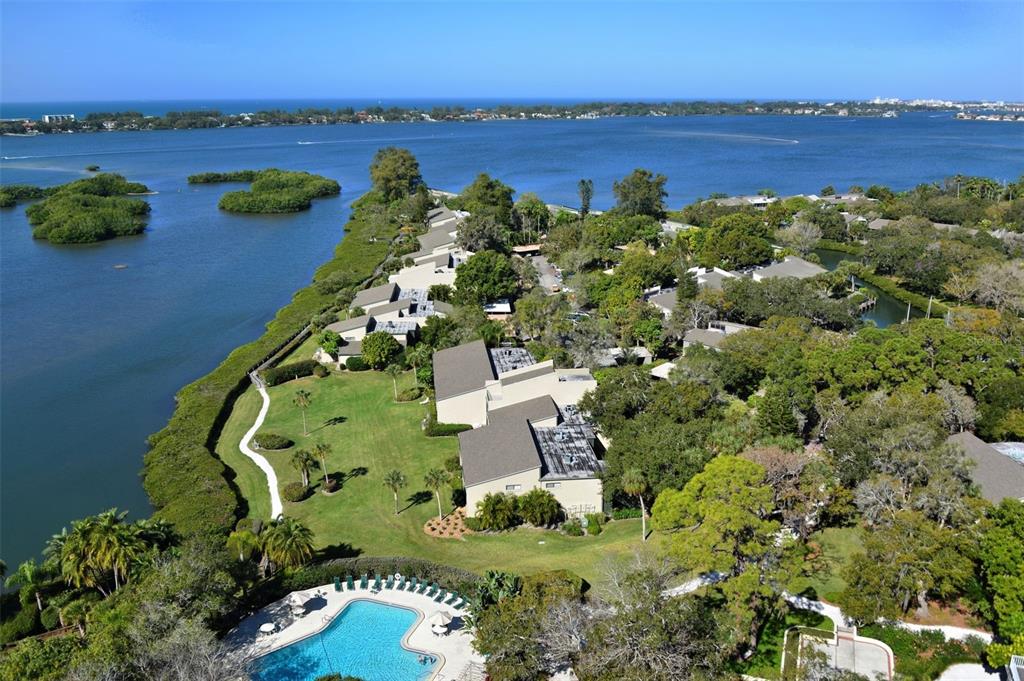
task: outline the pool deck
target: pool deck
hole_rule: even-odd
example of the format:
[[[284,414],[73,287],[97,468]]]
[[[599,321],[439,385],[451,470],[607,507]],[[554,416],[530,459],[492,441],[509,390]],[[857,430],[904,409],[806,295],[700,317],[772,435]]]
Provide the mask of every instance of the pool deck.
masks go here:
[[[325,628],[351,601],[362,600],[407,608],[417,612],[417,620],[402,641],[402,646],[415,652],[429,654],[438,658],[438,663],[428,681],[455,681],[468,667],[483,665],[483,657],[472,648],[473,637],[463,623],[468,611],[437,603],[427,596],[407,591],[359,589],[357,582],[355,590],[335,591],[333,584],[295,592],[265,607],[244,620],[226,636],[225,642],[240,659],[252,660],[311,636]],[[446,611],[454,617],[449,635],[441,636],[433,634],[428,619],[438,611]],[[291,600],[294,595],[300,596],[300,602],[308,599],[307,612],[302,618],[291,615]],[[271,622],[278,626],[274,634],[260,634],[260,626]]]

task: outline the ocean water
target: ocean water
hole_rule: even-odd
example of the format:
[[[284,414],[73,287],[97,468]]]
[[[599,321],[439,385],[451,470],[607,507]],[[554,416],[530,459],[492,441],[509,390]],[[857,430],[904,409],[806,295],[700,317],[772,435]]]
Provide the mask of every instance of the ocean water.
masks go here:
[[[403,648],[400,641],[415,623],[417,615],[411,610],[364,600],[356,600],[346,606],[322,632],[269,654],[258,661],[253,681],[311,681],[321,676],[333,673],[356,676],[367,681],[419,681],[429,677],[434,665],[430,663],[419,663],[420,654]]]
[[[894,119],[759,117],[620,118],[585,121],[522,121],[130,132],[0,138],[0,182],[53,185],[85,176],[84,166],[95,164],[151,186],[152,217],[145,235],[87,246],[56,246],[32,240],[23,207],[0,210],[0,555],[10,566],[40,551],[43,541],[73,519],[116,506],[140,517],[150,510],[139,479],[146,436],[162,427],[172,411],[174,392],[214,367],[231,349],[258,336],[269,319],[328,257],[341,236],[350,203],[368,188],[367,166],[378,148],[394,144],[412,149],[430,186],[458,191],[484,170],[521,191],[534,191],[550,203],[577,204],[576,183],[582,176],[595,180],[595,209],[613,204],[612,182],[640,166],[665,174],[672,208],[713,192],[750,193],[769,186],[780,193],[817,192],[822,186],[882,183],[901,189],[959,172],[1008,179],[1024,173],[1024,127],[1006,123],[956,121],[946,115],[913,114]],[[188,187],[185,177],[196,172],[273,166],[321,173],[342,183],[342,196],[316,201],[311,211],[289,216],[237,216],[220,213],[215,205],[225,186]]]

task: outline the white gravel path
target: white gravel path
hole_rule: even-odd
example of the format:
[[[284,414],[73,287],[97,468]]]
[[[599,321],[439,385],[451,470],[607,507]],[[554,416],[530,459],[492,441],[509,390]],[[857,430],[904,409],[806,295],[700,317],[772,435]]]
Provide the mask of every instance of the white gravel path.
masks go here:
[[[249,444],[264,422],[270,406],[270,398],[262,381],[258,376],[252,375],[253,380],[262,398],[262,405],[256,420],[251,428],[244,435],[239,445],[239,450],[263,471],[267,479],[271,502],[271,519],[277,519],[283,515],[283,506],[278,487],[278,481],[275,470],[266,458],[250,448]]]

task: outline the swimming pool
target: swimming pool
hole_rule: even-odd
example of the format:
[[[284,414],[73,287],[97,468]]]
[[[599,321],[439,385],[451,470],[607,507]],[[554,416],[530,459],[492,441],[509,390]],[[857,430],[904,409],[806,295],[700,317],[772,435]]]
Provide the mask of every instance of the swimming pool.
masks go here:
[[[267,655],[257,661],[257,670],[252,677],[256,681],[313,681],[320,676],[332,673],[355,676],[366,681],[421,681],[429,677],[436,663],[420,664],[420,654],[403,648],[400,642],[416,621],[418,615],[412,610],[365,600],[357,600],[348,604],[323,631]]]

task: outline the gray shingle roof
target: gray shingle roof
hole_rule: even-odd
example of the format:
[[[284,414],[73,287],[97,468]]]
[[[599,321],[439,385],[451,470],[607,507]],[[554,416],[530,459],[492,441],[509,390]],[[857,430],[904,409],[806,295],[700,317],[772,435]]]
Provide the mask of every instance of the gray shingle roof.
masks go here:
[[[459,433],[461,464],[462,462],[464,484],[469,486],[524,472],[541,466],[541,457],[529,423],[558,416],[558,410],[550,396],[544,396],[489,412],[487,426]]]
[[[554,373],[554,367],[550,364],[542,364],[542,365],[528,369],[522,372],[501,379],[502,385],[510,385],[541,376]]]
[[[484,342],[480,340],[435,352],[433,356],[434,378],[436,399],[440,400],[445,399],[474,390],[482,388],[487,381],[496,379],[496,375]]]
[[[398,285],[394,283],[389,283],[359,291],[355,295],[351,307],[363,307],[377,303],[393,301],[398,291]]]
[[[825,268],[797,257],[793,256],[788,256],[783,261],[767,266],[756,271],[759,276],[763,278],[777,278],[792,277],[802,279],[812,277],[827,271]]]
[[[983,497],[996,505],[1004,498],[1024,499],[1024,465],[1005,455],[969,432],[962,432],[951,436],[947,442],[959,445],[964,451],[968,458],[976,463],[971,472],[971,477],[978,486]]]
[[[345,332],[360,328],[365,328],[372,319],[371,315],[363,315],[358,317],[354,317],[349,319],[333,323],[327,326],[326,329],[341,334]]]
[[[424,234],[417,237],[421,248],[421,252],[430,252],[437,248],[454,243],[455,237],[451,236],[451,230],[447,227],[441,227],[443,228],[433,229]]]
[[[684,343],[697,343],[713,349],[718,349],[723,340],[726,338],[726,334],[722,332],[706,329],[691,329],[684,334]]]
[[[649,302],[662,308],[670,310],[674,309],[677,299],[677,289],[671,289],[671,290],[660,293],[649,298]]]

